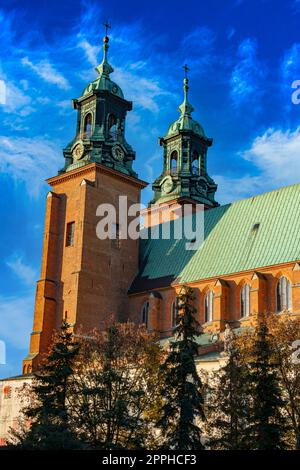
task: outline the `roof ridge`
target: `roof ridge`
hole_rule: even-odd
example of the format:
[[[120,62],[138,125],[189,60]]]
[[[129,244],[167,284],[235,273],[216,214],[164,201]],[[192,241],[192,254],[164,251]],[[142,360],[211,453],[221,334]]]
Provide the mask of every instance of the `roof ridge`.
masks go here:
[[[294,183],[289,185],[283,186],[279,188],[263,192],[256,195],[250,196],[244,198],[238,199],[228,203],[220,205],[220,206],[207,209],[207,211],[209,211],[230,205],[231,205],[244,201],[261,197],[265,196],[268,194],[269,194],[286,190],[295,186],[299,186],[300,188],[300,182],[296,183]]]

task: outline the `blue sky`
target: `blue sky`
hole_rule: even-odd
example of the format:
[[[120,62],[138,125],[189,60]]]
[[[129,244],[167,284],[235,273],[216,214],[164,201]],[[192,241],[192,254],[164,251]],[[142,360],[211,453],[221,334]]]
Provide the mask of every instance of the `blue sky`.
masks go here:
[[[45,200],[47,185],[43,182],[63,166],[62,148],[74,137],[76,115],[71,106],[71,99],[79,96],[86,84],[95,77],[94,67],[101,61],[102,23],[108,18],[112,25],[109,59],[115,70],[112,77],[122,88],[127,99],[133,100],[134,108],[127,118],[127,139],[137,152],[135,167],[140,177],[150,182],[160,173],[162,154],[157,142],[177,115],[177,108],[182,99],[182,64],[187,63],[190,68],[190,100],[196,110],[194,116],[203,126],[208,136],[214,138],[214,144],[209,153],[209,172],[219,184],[217,200],[224,203],[300,181],[300,107],[291,103],[292,81],[300,79],[300,0],[222,0],[200,1],[191,0],[186,4],[177,0],[127,1],[35,1],[26,2],[1,0],[0,5],[0,78],[6,85],[6,104],[0,104],[0,211],[1,221],[0,244],[1,248],[0,271],[0,339],[7,345],[7,365],[0,365],[0,378],[21,372],[21,360],[27,352],[32,323],[35,283],[39,276]],[[144,190],[143,202],[147,203],[151,196],[151,188]]]

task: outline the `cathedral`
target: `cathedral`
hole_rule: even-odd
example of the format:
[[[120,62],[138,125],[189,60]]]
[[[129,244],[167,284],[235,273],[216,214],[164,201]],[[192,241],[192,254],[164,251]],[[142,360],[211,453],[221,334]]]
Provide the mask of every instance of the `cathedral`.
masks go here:
[[[217,185],[208,173],[207,163],[208,151],[213,142],[193,116],[194,109],[189,100],[189,82],[186,71],[183,86],[183,101],[179,108],[179,116],[169,127],[165,136],[158,140],[162,150],[162,171],[152,183],[153,197],[143,214],[145,231],[164,222],[165,212],[173,214],[174,222],[180,210],[189,207],[189,216],[194,220],[201,205],[204,231],[201,243],[194,249],[186,249],[187,243],[193,245],[196,239],[176,238],[172,232],[169,237],[141,237],[137,239],[121,237],[125,227],[116,223],[114,238],[99,239],[96,235],[97,209],[101,204],[112,204],[118,215],[120,197],[126,196],[129,205],[140,204],[142,189],[148,185],[134,171],[135,152],[125,138],[126,116],[132,109],[132,103],[125,98],[121,89],[111,78],[113,71],[108,59],[109,39],[105,36],[103,42],[103,60],[96,69],[98,77],[83,90],[80,97],[73,100],[73,107],[77,114],[77,123],[73,139],[64,149],[64,166],[47,181],[51,188],[47,196],[42,259],[40,278],[37,283],[33,327],[30,339],[30,351],[24,359],[21,376],[0,381],[0,440],[5,440],[3,410],[12,409],[11,400],[19,382],[27,380],[38,367],[50,345],[53,331],[58,330],[64,317],[75,331],[81,328],[85,331],[102,327],[113,317],[119,321],[132,321],[146,324],[147,328],[158,333],[162,340],[172,336],[177,314],[177,295],[184,284],[193,287],[198,318],[204,334],[199,337],[199,364],[206,368],[218,366],[225,328],[240,329],[252,325],[259,313],[275,312],[283,316],[288,312],[293,315],[300,315],[300,183],[222,206],[216,200]],[[6,411],[6,417],[13,411]],[[14,418],[10,416],[10,425]]]

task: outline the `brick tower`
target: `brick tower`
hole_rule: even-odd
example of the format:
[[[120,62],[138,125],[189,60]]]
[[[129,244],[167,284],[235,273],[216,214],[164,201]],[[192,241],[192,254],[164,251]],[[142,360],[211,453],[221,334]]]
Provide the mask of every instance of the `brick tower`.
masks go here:
[[[128,228],[115,224],[115,239],[99,239],[96,234],[96,228],[99,218],[96,214],[97,207],[102,204],[112,204],[115,208],[118,220],[119,196],[127,196],[129,205],[140,202],[140,190],[147,185],[138,178],[131,166],[136,154],[125,139],[125,123],[126,113],[132,109],[132,103],[126,100],[119,86],[109,78],[113,70],[107,60],[108,44],[109,38],[105,36],[103,42],[103,60],[96,70],[98,74],[97,78],[85,88],[81,97],[72,101],[78,114],[76,136],[64,150],[65,166],[57,175],[47,180],[52,188],[47,197],[41,275],[40,279],[37,283],[33,330],[31,337],[29,355],[23,360],[23,373],[28,373],[36,369],[43,355],[48,350],[54,330],[58,328],[65,317],[75,330],[80,327],[87,331],[93,328],[100,328],[111,315],[121,320],[127,313],[127,292],[138,269],[138,240],[122,239],[121,233]]]

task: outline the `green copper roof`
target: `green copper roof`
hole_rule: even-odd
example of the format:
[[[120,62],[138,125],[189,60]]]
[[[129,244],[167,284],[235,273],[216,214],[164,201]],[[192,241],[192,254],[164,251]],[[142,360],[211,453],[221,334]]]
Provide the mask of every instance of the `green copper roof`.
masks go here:
[[[90,93],[95,90],[108,91],[122,98],[124,98],[123,92],[119,86],[110,79],[110,75],[114,70],[112,66],[108,62],[107,58],[107,54],[109,47],[108,43],[109,39],[106,35],[103,40],[103,59],[101,63],[94,69],[98,72],[99,76],[85,88],[82,95],[84,96]]]
[[[176,240],[172,239],[168,240],[155,239],[141,240],[140,247],[140,271],[131,288],[131,292],[149,290],[170,285],[175,280],[181,283],[190,282],[213,277],[221,277],[238,272],[250,270],[257,270],[262,267],[300,260],[300,183],[271,192],[208,210],[204,212],[204,242],[196,251],[189,251],[185,249],[186,239]]]
[[[188,98],[188,89],[189,91],[188,83],[188,79],[189,78],[185,77],[184,82],[184,99],[183,103],[179,107],[180,117],[173,123],[171,125],[168,130],[166,137],[176,134],[180,130],[185,130],[192,131],[196,134],[202,136],[206,136],[203,127],[196,121],[192,118],[191,114],[194,110],[193,106],[189,103]]]

